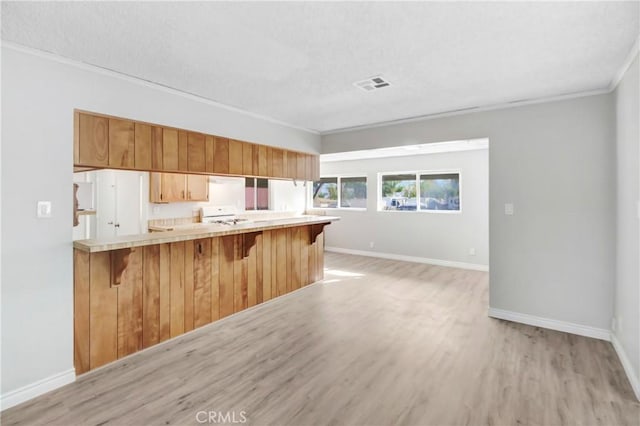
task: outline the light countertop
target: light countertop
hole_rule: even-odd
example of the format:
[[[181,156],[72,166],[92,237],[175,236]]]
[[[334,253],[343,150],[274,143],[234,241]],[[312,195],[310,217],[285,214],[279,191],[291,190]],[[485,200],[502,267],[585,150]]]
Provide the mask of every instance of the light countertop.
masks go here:
[[[327,223],[339,220],[339,217],[305,215],[278,219],[256,220],[248,222],[241,222],[235,225],[209,224],[195,223],[175,226],[173,230],[167,231],[99,239],[74,240],[74,248],[89,252],[97,252],[144,246],[167,243],[222,236],[276,229],[298,226]]]

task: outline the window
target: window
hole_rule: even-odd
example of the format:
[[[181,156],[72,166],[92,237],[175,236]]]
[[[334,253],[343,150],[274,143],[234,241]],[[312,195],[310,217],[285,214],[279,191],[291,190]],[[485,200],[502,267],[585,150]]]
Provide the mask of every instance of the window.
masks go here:
[[[345,208],[366,208],[367,189],[366,184],[366,177],[345,177],[340,179],[340,207]]]
[[[366,208],[367,188],[366,177],[325,177],[313,183],[313,208]]]
[[[449,173],[447,174],[424,174],[420,175],[420,193],[421,209],[430,210],[451,210],[460,211],[459,182],[459,174],[455,173]]]
[[[396,174],[392,175],[382,175],[382,198],[384,210],[416,210],[417,206],[416,201],[416,174]]]
[[[245,178],[245,210],[268,210],[269,206],[269,188],[267,179],[249,178]]]
[[[418,211],[432,211],[436,210],[449,211],[460,211],[459,173],[433,173],[427,172],[417,173],[408,173],[381,174],[381,188],[379,204],[379,210]]]

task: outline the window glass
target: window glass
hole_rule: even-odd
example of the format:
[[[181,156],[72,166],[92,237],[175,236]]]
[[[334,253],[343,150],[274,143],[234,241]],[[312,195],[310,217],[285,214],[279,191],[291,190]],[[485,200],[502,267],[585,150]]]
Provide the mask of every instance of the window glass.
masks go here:
[[[366,177],[344,177],[340,179],[340,206],[344,208],[366,208],[367,188],[366,181]]]
[[[416,195],[416,174],[399,174],[397,175],[382,175],[382,208],[385,210],[417,210]]]
[[[314,182],[313,189],[313,207],[318,208],[336,208],[338,205],[338,191],[337,178],[322,178],[318,181]]]
[[[459,173],[452,173],[448,174],[424,174],[420,176],[420,210],[460,210],[459,177]]]
[[[267,179],[245,178],[245,210],[268,210],[269,206],[269,188]]]

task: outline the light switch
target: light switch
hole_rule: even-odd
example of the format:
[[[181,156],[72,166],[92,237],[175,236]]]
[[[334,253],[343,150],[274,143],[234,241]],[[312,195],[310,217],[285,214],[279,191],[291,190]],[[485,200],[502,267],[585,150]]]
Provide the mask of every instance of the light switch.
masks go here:
[[[504,206],[504,211],[505,215],[513,215],[514,213],[514,205],[511,203],[506,203]]]
[[[52,203],[49,201],[38,201],[37,204],[37,217],[40,218],[50,218],[52,215]]]

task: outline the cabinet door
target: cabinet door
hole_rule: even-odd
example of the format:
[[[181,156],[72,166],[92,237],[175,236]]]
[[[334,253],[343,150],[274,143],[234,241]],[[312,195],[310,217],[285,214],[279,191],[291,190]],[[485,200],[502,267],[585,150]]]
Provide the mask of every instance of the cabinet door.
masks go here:
[[[153,126],[151,130],[151,154],[152,158],[151,162],[151,166],[153,170],[163,170],[163,131],[162,127]]]
[[[229,174],[229,143],[228,139],[219,137],[215,137],[214,142],[214,157],[213,172],[221,174]]]
[[[135,123],[134,131],[135,137],[135,149],[134,164],[136,169],[143,170],[151,170],[152,166],[152,126],[140,123]]]
[[[250,176],[254,175],[253,166],[253,154],[254,146],[250,143],[244,142],[243,145],[243,175]]]
[[[214,151],[215,149],[214,136],[207,135],[205,138],[205,166],[206,172],[210,173],[214,173]]]
[[[179,130],[178,133],[178,170],[183,171],[188,171],[188,131]]]
[[[108,137],[109,121],[107,118],[94,116],[87,114],[79,113],[78,118],[78,131],[79,135],[78,140],[78,148],[79,152],[78,157],[80,165],[91,166],[108,166],[109,162],[109,152]]]
[[[162,169],[169,171],[175,171],[179,170],[178,165],[178,131],[173,129],[168,129],[163,129],[162,146],[162,154],[163,160]]]
[[[109,119],[109,166],[117,168],[134,168],[135,149],[134,142],[134,122],[127,120],[113,119]]]
[[[186,175],[182,174],[162,173],[161,180],[161,198],[162,202],[186,201]]]
[[[271,177],[280,178],[284,177],[283,162],[283,150],[276,148],[272,148],[272,173]]]
[[[188,133],[188,147],[187,151],[188,155],[188,170],[192,172],[205,172],[206,170],[205,136],[203,134],[193,133]]]
[[[230,139],[228,143],[229,143],[229,173],[236,175],[243,175],[243,143],[240,141]]]
[[[209,195],[209,177],[205,175],[187,175],[187,200],[192,201],[208,201]]]
[[[267,147],[263,145],[254,146],[254,151],[258,151],[257,155],[253,154],[255,159],[257,156],[257,169],[254,162],[254,171],[257,176],[264,177],[268,177],[267,168]]]

